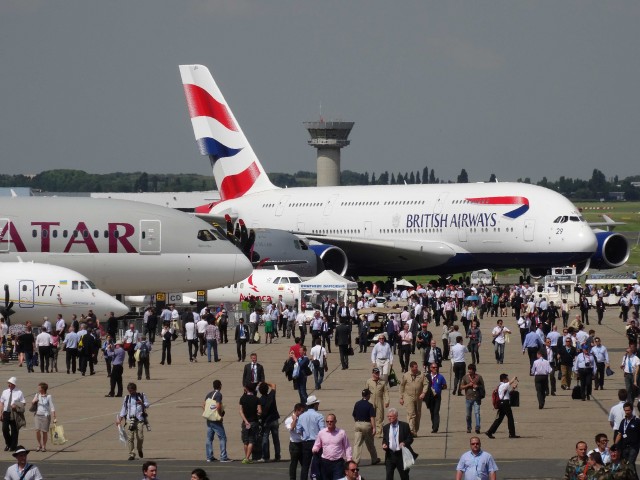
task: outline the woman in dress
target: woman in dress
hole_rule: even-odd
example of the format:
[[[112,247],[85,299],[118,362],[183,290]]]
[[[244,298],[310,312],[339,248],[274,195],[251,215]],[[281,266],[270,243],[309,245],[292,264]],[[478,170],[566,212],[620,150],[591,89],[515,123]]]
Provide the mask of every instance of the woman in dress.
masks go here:
[[[37,409],[35,413],[35,427],[38,446],[37,451],[41,451],[46,452],[47,439],[50,426],[51,418],[56,422],[56,413],[54,404],[52,398],[52,396],[47,394],[48,387],[47,383],[42,382],[38,386],[38,391],[32,401],[32,405],[37,404]]]

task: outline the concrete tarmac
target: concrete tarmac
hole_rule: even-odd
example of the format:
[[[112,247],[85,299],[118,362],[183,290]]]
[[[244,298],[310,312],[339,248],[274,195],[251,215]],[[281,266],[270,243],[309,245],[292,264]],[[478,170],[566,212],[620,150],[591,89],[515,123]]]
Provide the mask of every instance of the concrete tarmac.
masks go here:
[[[625,385],[619,367],[627,341],[617,308],[609,308],[602,326],[597,325],[593,311],[590,325],[608,348],[614,375],[605,380],[605,390],[593,392],[590,401],[571,400],[570,391],[558,389],[556,397],[548,397],[544,410],[539,410],[527,355],[522,354],[516,320],[512,317],[502,317],[507,327],[512,330],[503,365],[496,364],[490,339],[497,318],[486,317],[480,322],[485,342],[481,345],[478,372],[484,377],[488,395],[481,406],[482,432],[486,431],[496,416],[489,397],[502,372],[520,378],[521,406],[514,409],[518,439],[509,439],[505,420],[492,440],[481,434],[482,447],[495,457],[501,470],[498,478],[558,478],[562,476],[567,459],[575,454],[575,442],[585,440],[592,449],[596,433],[606,433],[612,441],[612,432],[607,419],[608,411],[617,401],[617,390]],[[225,421],[229,457],[242,460],[238,400],[242,393],[241,379],[244,363],[238,362],[234,340],[219,347],[222,362],[207,363],[206,356],[198,357],[198,363],[189,363],[186,344],[180,338],[172,345],[173,365],[160,365],[159,345],[151,355],[151,380],[137,380],[137,370],[125,368],[124,383],[136,382],[139,391],[147,394],[152,405],[148,412],[152,431],[145,432],[144,457],[158,462],[160,479],[187,478],[193,468],[202,467],[211,475],[220,474],[226,478],[246,470],[271,478],[288,476],[288,461],[254,465],[206,463],[204,449],[206,426],[201,414],[204,396],[210,391],[214,379],[221,379],[226,412]],[[45,478],[62,477],[73,479],[140,476],[142,460],[127,461],[127,447],[118,441],[115,418],[123,399],[104,397],[109,388],[104,362],[100,359],[94,376],[65,373],[64,353],[60,352],[59,373],[28,373],[14,362],[0,366],[0,382],[14,376],[29,403],[40,381],[47,381],[56,406],[59,424],[64,426],[67,443],[58,447],[49,442],[47,453],[32,451],[28,460],[38,465]],[[469,449],[469,436],[466,432],[464,397],[450,395],[450,390],[443,395],[440,432],[432,435],[428,409],[423,408],[420,432],[413,445],[419,457],[411,475],[427,475],[431,478],[452,478],[459,456]],[[339,427],[346,429],[353,441],[352,408],[371,373],[370,352],[359,354],[357,345],[348,370],[341,369],[336,347],[329,355],[329,367],[322,390],[314,391],[312,377],[308,382],[308,393],[318,396],[322,414],[336,413]],[[267,381],[277,385],[277,400],[282,423],[300,397],[280,371],[293,340],[280,337],[271,344],[247,345],[247,353],[255,351],[264,367]],[[33,451],[37,446],[31,414],[27,413],[27,427],[20,432],[20,444]],[[361,474],[366,478],[384,478],[384,466],[371,467],[369,454],[364,450]],[[391,406],[398,408],[401,420],[406,420],[405,408],[399,405],[399,388],[391,388]],[[281,426],[280,437],[283,459],[288,459],[288,432]],[[0,452],[0,471],[4,472],[13,459],[8,452]],[[451,388],[453,380],[450,363],[446,362],[441,370]],[[440,347],[440,329],[433,327],[434,335]],[[380,438],[375,440],[379,456],[383,457]],[[217,438],[214,443],[215,457],[220,457]],[[401,370],[396,356],[394,364],[397,373]],[[412,359],[421,360],[417,350]]]

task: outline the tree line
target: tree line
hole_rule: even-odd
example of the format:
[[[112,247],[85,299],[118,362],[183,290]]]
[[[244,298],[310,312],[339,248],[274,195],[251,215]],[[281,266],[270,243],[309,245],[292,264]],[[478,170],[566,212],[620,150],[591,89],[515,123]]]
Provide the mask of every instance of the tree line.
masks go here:
[[[65,169],[45,171],[33,176],[17,175],[0,175],[0,187],[26,187],[43,192],[173,192],[206,191],[215,189],[215,183],[211,175],[183,174],[153,174],[145,172],[98,174],[91,174],[81,170]],[[626,200],[640,200],[640,187],[634,187],[632,183],[640,181],[640,175],[630,176],[620,180],[617,176],[608,179],[602,171],[594,169],[590,179],[575,179],[562,176],[554,182],[544,177],[536,184],[556,191],[574,200],[597,200],[608,197],[611,192],[623,192]],[[347,170],[341,171],[341,185],[393,185],[416,184],[465,183],[470,181],[467,171],[463,168],[455,181],[438,179],[434,171],[426,166],[421,171],[403,172],[360,173]],[[269,176],[274,184],[280,187],[295,187],[314,186],[316,182],[316,172],[300,171],[294,174],[280,173],[270,173]],[[496,175],[492,173],[483,181],[490,182],[498,181]],[[530,178],[518,178],[517,182],[532,183]]]

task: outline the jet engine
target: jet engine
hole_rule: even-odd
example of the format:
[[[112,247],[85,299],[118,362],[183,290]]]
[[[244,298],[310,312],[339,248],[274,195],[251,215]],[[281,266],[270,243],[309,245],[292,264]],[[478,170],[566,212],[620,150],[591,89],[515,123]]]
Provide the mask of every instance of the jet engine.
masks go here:
[[[346,274],[348,267],[348,261],[347,256],[343,250],[338,247],[321,243],[316,241],[309,241],[309,248],[315,252],[317,256],[321,259],[325,270],[332,270],[342,276]]]
[[[601,269],[606,269],[615,268],[623,265],[628,260],[630,253],[630,247],[626,238],[622,235],[618,233],[603,231],[594,231],[598,244],[596,251],[590,261],[592,268]]]

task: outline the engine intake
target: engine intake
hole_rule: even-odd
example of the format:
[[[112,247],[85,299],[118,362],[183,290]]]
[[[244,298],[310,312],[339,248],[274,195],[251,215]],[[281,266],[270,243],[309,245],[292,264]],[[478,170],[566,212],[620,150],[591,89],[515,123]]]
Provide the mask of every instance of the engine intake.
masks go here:
[[[328,245],[313,241],[309,243],[309,248],[315,252],[317,256],[321,259],[325,269],[334,271],[343,277],[346,273],[348,268],[348,261],[346,253],[338,247],[332,245]]]
[[[598,269],[608,269],[622,266],[628,260],[630,253],[630,247],[626,238],[622,235],[618,233],[601,231],[595,233],[598,244],[596,251],[591,258],[591,267]]]

